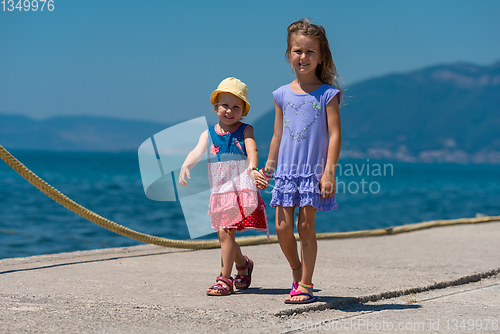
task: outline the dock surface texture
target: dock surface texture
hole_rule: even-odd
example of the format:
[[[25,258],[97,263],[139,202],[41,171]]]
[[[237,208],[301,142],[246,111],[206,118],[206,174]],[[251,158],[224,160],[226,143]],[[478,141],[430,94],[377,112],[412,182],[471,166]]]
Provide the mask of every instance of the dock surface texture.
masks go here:
[[[227,333],[232,332],[261,333],[332,332],[374,333],[379,332],[500,333],[500,222],[433,228],[407,233],[377,237],[318,241],[318,256],[314,275],[315,293],[320,299],[316,303],[300,305],[283,304],[292,284],[291,271],[277,243],[243,247],[243,252],[255,262],[251,288],[223,297],[205,296],[206,289],[213,284],[220,269],[220,249],[206,250],[180,250],[147,245],[0,260],[0,333]]]

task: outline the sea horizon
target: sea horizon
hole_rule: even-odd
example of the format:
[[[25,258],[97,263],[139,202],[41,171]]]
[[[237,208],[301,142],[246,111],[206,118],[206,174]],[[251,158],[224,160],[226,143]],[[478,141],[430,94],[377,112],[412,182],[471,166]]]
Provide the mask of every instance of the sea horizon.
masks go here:
[[[435,164],[371,159],[348,159],[340,157],[339,164],[342,168],[342,173],[337,173],[337,202],[340,208],[331,212],[318,212],[315,232],[345,232],[397,226],[433,220],[473,217],[480,215],[500,216],[500,172],[497,165],[443,163]],[[175,239],[188,240],[189,235],[179,202],[157,202],[149,200],[144,194],[136,152],[73,152],[14,150],[10,152],[36,174],[51,185],[76,202],[104,217],[140,232]],[[37,189],[3,162],[0,169],[0,259],[113,247],[120,247],[136,245],[141,243],[116,234],[86,220],[58,204]],[[270,188],[261,193],[266,204],[271,235],[275,234],[274,223],[274,210],[269,206]],[[376,173],[377,165],[389,165],[393,168]],[[213,233],[200,239],[215,239],[217,234]],[[237,236],[264,234],[253,232],[246,232]]]

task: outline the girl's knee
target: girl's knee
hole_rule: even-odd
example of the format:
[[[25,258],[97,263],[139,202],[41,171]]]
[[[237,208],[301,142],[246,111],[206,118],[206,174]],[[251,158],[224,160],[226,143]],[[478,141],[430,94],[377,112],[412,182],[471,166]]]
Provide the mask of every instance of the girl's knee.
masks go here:
[[[277,233],[289,233],[289,232],[293,233],[294,227],[294,212],[295,208],[293,207],[277,207],[276,210],[276,229]]]
[[[293,222],[291,223],[283,221],[281,222],[277,222],[276,225],[276,232],[277,234],[288,233],[293,233],[294,230],[294,226]]]
[[[317,210],[310,206],[307,206],[300,209],[302,210],[299,213],[299,217],[298,221],[297,226],[299,233],[315,233],[315,218]]]
[[[223,230],[219,230],[218,234],[219,238],[219,240],[221,243],[230,241],[235,242],[234,231],[233,231],[230,229],[221,229]]]
[[[315,222],[313,221],[299,221],[297,224],[298,229],[309,230],[314,230],[315,228]]]
[[[298,232],[302,239],[302,236],[306,237],[308,236],[315,235],[315,226],[314,222],[310,222],[304,221],[306,222],[299,222],[297,228],[298,226]]]

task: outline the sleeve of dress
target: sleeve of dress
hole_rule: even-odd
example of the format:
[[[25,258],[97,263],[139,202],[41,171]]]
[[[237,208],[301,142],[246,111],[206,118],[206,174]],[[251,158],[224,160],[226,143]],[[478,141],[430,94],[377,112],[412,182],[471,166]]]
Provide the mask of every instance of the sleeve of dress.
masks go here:
[[[338,102],[340,106],[341,100],[341,96],[342,92],[338,89],[332,86],[330,87],[329,87],[325,93],[325,107],[336,95],[338,100]]]
[[[273,92],[273,95],[274,99],[280,108],[283,108],[283,103],[282,105],[283,97],[283,87],[281,87],[279,88]]]

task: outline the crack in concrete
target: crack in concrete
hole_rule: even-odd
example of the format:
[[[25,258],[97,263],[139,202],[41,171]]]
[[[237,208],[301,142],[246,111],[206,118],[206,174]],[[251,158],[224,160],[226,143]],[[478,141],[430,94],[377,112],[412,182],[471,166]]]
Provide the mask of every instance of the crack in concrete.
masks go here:
[[[473,274],[461,277],[460,278],[432,284],[422,287],[417,287],[399,290],[388,291],[376,294],[365,296],[346,298],[337,301],[319,304],[313,304],[303,307],[290,309],[278,312],[273,315],[278,316],[288,316],[313,311],[320,311],[359,303],[362,304],[368,302],[373,302],[385,299],[389,299],[407,295],[419,293],[433,290],[446,288],[452,286],[464,285],[470,283],[477,282],[484,278],[488,278],[496,275],[500,273],[500,268],[485,272]]]

